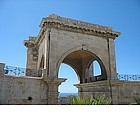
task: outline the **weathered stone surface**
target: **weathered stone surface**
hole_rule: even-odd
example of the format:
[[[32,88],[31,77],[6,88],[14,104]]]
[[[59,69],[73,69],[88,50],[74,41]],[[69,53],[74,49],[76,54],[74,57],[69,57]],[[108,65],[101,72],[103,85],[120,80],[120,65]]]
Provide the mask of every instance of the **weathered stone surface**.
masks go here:
[[[52,14],[45,18],[43,18],[40,24],[40,31],[37,37],[29,37],[29,39],[24,41],[24,45],[28,48],[27,49],[26,75],[31,77],[16,77],[12,76],[4,75],[4,64],[0,63],[0,104],[58,104],[58,86],[67,79],[58,78],[58,74],[60,66],[63,63],[67,64],[73,68],[77,74],[79,82],[76,86],[78,89],[80,96],[88,97],[86,96],[91,95],[95,98],[105,93],[106,97],[111,97],[113,101],[113,104],[128,104],[132,102],[133,95],[138,96],[140,95],[140,82],[119,81],[117,77],[116,65],[115,48],[114,42],[115,38],[119,36],[120,32],[113,31],[111,26],[103,26],[95,24],[85,22],[62,17]],[[94,60],[98,62],[101,69],[101,74],[94,77],[93,64]],[[66,103],[68,101],[65,99]],[[36,78],[32,77],[36,76]]]
[[[4,68],[5,64],[4,63],[0,63],[0,75],[4,75]]]
[[[65,18],[52,14],[42,20],[40,25],[41,29],[37,37],[29,37],[29,40],[24,40],[24,45],[28,48],[27,59],[27,68],[36,69],[47,69],[44,71],[44,75],[50,77],[58,77],[58,73],[59,69],[61,63],[65,63],[73,67],[77,73],[80,80],[80,83],[84,83],[86,79],[89,79],[89,75],[87,74],[89,69],[89,65],[92,61],[97,60],[100,64],[102,71],[102,79],[117,79],[116,69],[116,65],[114,49],[114,39],[120,35],[120,33],[112,30],[111,26],[103,26],[89,23],[81,21]],[[34,57],[32,53],[35,48],[39,51],[34,54],[38,56]],[[83,71],[80,70],[83,69]]]
[[[0,90],[0,104],[47,104],[47,91],[48,89],[46,83],[40,78],[36,78],[18,77],[11,76],[3,75],[5,76],[0,76],[0,81],[1,85]],[[43,101],[44,100],[46,101]]]
[[[103,95],[103,94],[107,97],[108,97],[112,98],[113,104],[129,104],[133,103],[134,100],[133,99],[134,96],[140,97],[140,82],[138,81],[128,81],[110,80],[111,81],[107,80],[103,81],[100,81],[92,83],[80,84],[75,85],[79,90],[79,95],[82,96],[88,96],[92,95],[94,99],[95,97],[96,99],[99,95]]]

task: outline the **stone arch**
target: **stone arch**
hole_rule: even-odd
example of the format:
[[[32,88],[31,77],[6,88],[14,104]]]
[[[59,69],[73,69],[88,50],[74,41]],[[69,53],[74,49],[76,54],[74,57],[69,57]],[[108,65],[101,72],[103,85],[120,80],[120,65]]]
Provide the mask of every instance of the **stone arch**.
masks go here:
[[[63,60],[71,53],[77,50],[80,50],[82,48],[80,47],[76,48],[73,48],[64,53],[58,61],[56,68],[57,72],[57,76],[58,74],[59,68]]]
[[[64,53],[58,61],[58,62],[56,66],[57,76],[58,78],[58,74],[61,63],[63,63],[63,60],[71,53],[77,50],[80,50],[82,48],[80,47],[76,47],[78,48],[73,48]],[[80,81],[80,79],[77,71],[72,65],[68,64],[66,64],[72,67],[76,73],[78,78],[78,81]]]
[[[75,84],[79,84],[79,81],[78,76],[75,70],[70,66],[66,64],[62,63],[61,64],[59,70],[59,78],[66,78],[67,80],[58,87],[59,91],[58,89],[59,93],[78,93],[78,89],[73,85]]]
[[[114,42],[115,38],[119,36],[120,32],[113,31],[111,26],[103,26],[76,20],[62,17],[52,14],[42,20],[40,24],[41,29],[37,37],[29,37],[29,39],[24,41],[24,44],[27,48],[27,63],[26,68],[34,69],[39,71],[40,67],[44,67],[43,72],[41,76],[44,81],[48,84],[48,104],[55,103],[57,104],[58,94],[58,86],[67,79],[62,78],[58,78],[58,74],[59,68],[61,63],[65,63],[72,67],[76,72],[80,80],[80,84],[74,85],[78,88],[79,94],[87,95],[87,93],[92,94],[106,92],[108,93],[110,88],[110,93],[112,94],[111,84],[111,80],[117,80],[116,61],[115,55]],[[90,65],[94,60],[98,61],[100,65],[102,73],[100,77],[90,77],[89,72],[92,72],[92,69],[90,69]],[[103,81],[96,83],[88,83],[91,82],[99,81],[100,80],[107,80],[103,82]],[[43,53],[45,58],[46,59],[42,58]],[[37,50],[33,53],[33,50]],[[43,64],[45,60],[45,65]]]
[[[77,70],[78,69],[74,69],[76,68],[71,65],[66,63],[64,63],[70,66],[75,72],[77,74],[78,82],[79,84],[80,82],[80,76]]]
[[[99,77],[98,78],[98,80],[105,80],[107,79],[107,76],[105,67],[103,63],[99,57],[92,52],[87,48],[83,49],[83,47],[81,50],[81,47],[77,47],[79,48],[74,48],[70,50],[63,54],[61,58],[59,60],[57,64],[57,76],[58,78],[58,74],[59,68],[61,63],[64,63],[70,66],[74,69],[77,74],[78,78],[80,82],[80,83],[84,83],[97,81],[97,80],[93,80],[93,79],[97,79],[97,78],[97,77],[88,77],[90,76],[86,73],[89,73],[89,68],[91,64],[94,60],[97,60],[99,63],[101,67],[102,75]]]
[[[98,58],[95,54],[95,59],[94,59],[90,62],[89,63],[87,67],[87,69],[90,69],[92,68],[89,68],[92,66],[92,67],[93,69],[94,65],[93,67],[92,64],[93,66],[93,62],[95,62],[96,60],[99,65],[101,72],[101,74],[96,76],[94,76],[94,71],[94,69],[91,70],[93,71],[92,75],[91,73],[90,75],[88,70],[87,72],[88,72],[87,76],[88,74],[86,81],[87,82],[94,82],[98,81],[107,80],[107,74],[106,69],[103,63],[100,58]]]

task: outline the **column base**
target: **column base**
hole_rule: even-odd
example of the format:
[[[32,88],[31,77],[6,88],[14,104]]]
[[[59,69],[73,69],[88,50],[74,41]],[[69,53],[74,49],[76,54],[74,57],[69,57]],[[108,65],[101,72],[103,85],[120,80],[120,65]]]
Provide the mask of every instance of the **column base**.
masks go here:
[[[48,104],[51,105],[57,105],[58,103],[58,87],[61,83],[66,81],[66,79],[62,78],[54,78],[44,77],[43,80],[47,83],[48,87],[48,94],[47,92],[48,96]]]

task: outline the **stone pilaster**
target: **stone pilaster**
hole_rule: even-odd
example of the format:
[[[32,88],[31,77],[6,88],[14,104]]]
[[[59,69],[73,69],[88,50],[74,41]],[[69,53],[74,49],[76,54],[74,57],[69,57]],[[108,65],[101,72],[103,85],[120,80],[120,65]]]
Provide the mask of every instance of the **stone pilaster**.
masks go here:
[[[117,75],[116,66],[116,62],[115,51],[115,47],[114,40],[110,38],[109,39],[109,47],[110,55],[109,53],[110,57],[110,67],[111,75],[110,79],[113,80],[117,80]]]
[[[119,98],[120,88],[123,84],[123,82],[124,81],[114,80],[109,81],[111,82],[111,86],[112,96],[112,104],[115,105],[119,104]]]
[[[94,75],[93,62],[89,68],[89,77],[93,77]]]
[[[29,40],[24,40],[24,44],[27,48],[27,56],[26,65],[26,69],[30,69],[35,70],[37,69],[38,55],[38,50],[35,44],[36,38],[37,37],[29,37]]]
[[[47,92],[48,96],[48,104],[51,105],[57,105],[58,103],[58,87],[61,83],[66,81],[66,79],[62,78],[53,78],[45,77],[44,80],[47,84],[48,86],[48,94]]]
[[[4,75],[4,68],[5,64],[4,63],[0,63],[0,75]]]

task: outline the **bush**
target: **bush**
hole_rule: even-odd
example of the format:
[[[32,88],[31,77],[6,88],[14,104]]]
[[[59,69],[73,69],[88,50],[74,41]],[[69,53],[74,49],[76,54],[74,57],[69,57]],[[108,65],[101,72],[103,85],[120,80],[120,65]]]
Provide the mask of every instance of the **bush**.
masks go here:
[[[87,98],[83,98],[79,96],[78,97],[74,96],[71,96],[69,99],[69,103],[72,105],[110,105],[112,100],[110,99],[112,98],[105,99],[105,95],[102,95],[101,97],[100,95],[98,99],[93,99],[92,96],[88,96]]]
[[[92,106],[93,105],[110,105],[112,100],[110,99],[112,98],[109,98],[105,99],[105,95],[100,96],[98,99],[93,100]]]
[[[131,103],[134,105],[135,104],[136,105],[140,105],[140,98],[139,97],[135,97],[134,95],[133,99],[134,98],[135,103]]]

